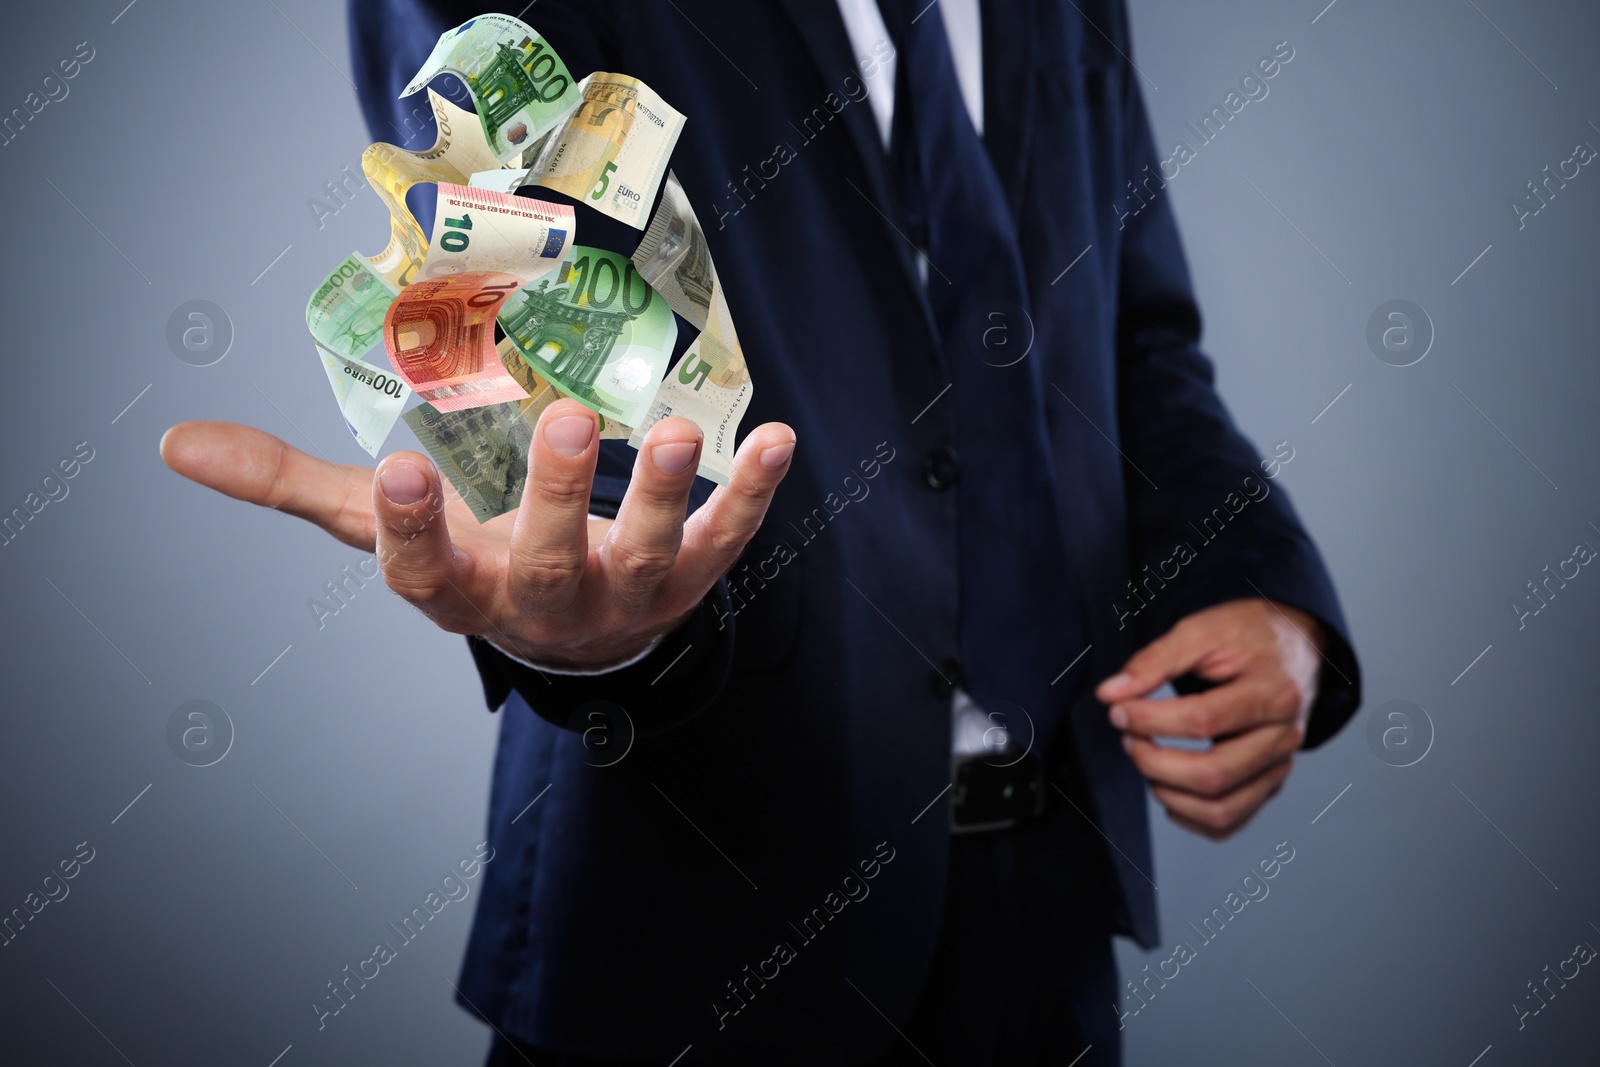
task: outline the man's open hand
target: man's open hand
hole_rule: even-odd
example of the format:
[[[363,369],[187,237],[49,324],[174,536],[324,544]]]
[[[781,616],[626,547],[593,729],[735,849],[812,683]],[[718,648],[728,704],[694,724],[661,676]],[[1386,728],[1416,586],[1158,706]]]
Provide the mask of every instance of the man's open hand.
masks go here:
[[[341,466],[316,459],[257,429],[230,423],[192,422],[172,427],[161,441],[162,458],[178,473],[234,498],[288,512],[315,524],[346,544],[374,552],[390,588],[448,632],[479,635],[520,658],[557,668],[599,668],[626,661],[686,619],[755,533],[794,453],[795,434],[784,424],[769,423],[752,430],[735,457],[730,484],[719,488],[686,522],[685,513],[702,446],[702,432],[686,418],[667,418],[651,428],[638,452],[632,480],[615,521],[587,519],[598,448],[597,416],[578,402],[564,399],[546,408],[533,435],[526,486],[519,510],[480,525],[426,457],[412,451],[390,454],[376,468]]]
[[[1230,602],[1190,615],[1130,659],[1121,672],[1101,684],[1096,695],[1108,705],[1112,724],[1125,731],[1123,745],[1175,823],[1218,840],[1240,830],[1281,787],[1303,738],[1316,690],[1324,638],[1319,624],[1305,613],[1260,598]],[[1143,699],[1170,680],[1189,673],[1218,684],[1202,693],[1161,700]],[[1211,739],[1211,748],[1201,752],[1161,746],[1151,739],[1164,736]]]

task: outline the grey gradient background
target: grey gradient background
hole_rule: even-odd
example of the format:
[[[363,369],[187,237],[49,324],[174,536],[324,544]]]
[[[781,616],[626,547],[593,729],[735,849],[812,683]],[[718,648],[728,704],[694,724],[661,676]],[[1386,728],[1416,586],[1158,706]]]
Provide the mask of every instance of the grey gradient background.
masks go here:
[[[7,388],[0,512],[18,505],[57,461],[86,439],[96,456],[0,555],[5,713],[0,716],[0,913],[8,913],[84,840],[94,859],[0,956],[0,1058],[9,1063],[478,1063],[489,1032],[451,999],[475,895],[449,907],[321,1033],[308,1004],[481,839],[494,732],[465,649],[373,583],[319,630],[306,601],[362,557],[305,524],[216,497],[166,471],[156,452],[164,428],[189,417],[246,421],[344,463],[365,460],[340,423],[303,325],[305,295],[339,257],[386,241],[386,213],[368,189],[319,229],[306,204],[368,143],[352,93],[342,6],[299,0],[243,4],[102,0],[11,8],[0,52],[0,112],[9,112],[84,39],[96,56],[0,155],[9,230],[4,270]],[[1283,39],[1296,57],[1171,184],[1225,396],[1263,453],[1287,440],[1296,452],[1282,476],[1334,570],[1366,669],[1367,710],[1332,743],[1300,760],[1283,793],[1237,838],[1220,846],[1176,830],[1152,808],[1164,932],[1170,944],[1222,900],[1256,859],[1287,840],[1296,859],[1126,1027],[1127,1063],[1498,1064],[1586,1061],[1600,1015],[1600,975],[1586,969],[1519,1033],[1512,1004],[1580,941],[1600,942],[1595,631],[1600,619],[1600,573],[1589,567],[1520,632],[1510,602],[1583,539],[1600,547],[1594,329],[1600,165],[1590,165],[1520,232],[1508,201],[1581,140],[1600,147],[1599,8],[1576,3],[1449,0],[1194,4],[1133,0],[1137,50],[1158,142],[1166,148]],[[1364,340],[1371,311],[1397,297],[1426,308],[1437,334],[1427,358],[1406,369],[1380,363]],[[224,706],[238,735],[222,762],[198,769],[177,760],[165,741],[172,709],[195,698]],[[202,369],[178,361],[164,340],[172,309],[198,297],[223,306],[236,334],[226,359]],[[1367,715],[1394,698],[1425,707],[1437,734],[1425,759],[1405,769],[1384,764],[1366,741]],[[1167,956],[1120,947],[1125,976]]]

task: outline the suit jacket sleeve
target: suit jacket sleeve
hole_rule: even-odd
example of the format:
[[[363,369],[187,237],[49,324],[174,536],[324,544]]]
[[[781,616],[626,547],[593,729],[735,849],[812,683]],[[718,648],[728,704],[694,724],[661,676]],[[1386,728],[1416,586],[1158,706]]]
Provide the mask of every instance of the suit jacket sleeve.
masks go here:
[[[1168,193],[1159,190],[1141,211],[1124,219],[1117,335],[1120,439],[1128,464],[1126,472],[1134,573],[1171,558],[1177,545],[1190,545],[1195,555],[1139,615],[1149,634],[1157,635],[1188,614],[1233,599],[1265,597],[1307,612],[1322,623],[1329,641],[1304,746],[1313,748],[1335,734],[1360,703],[1360,676],[1346,624],[1327,569],[1280,485],[1267,480],[1253,447],[1234,426],[1215,389],[1213,367],[1198,347],[1201,325]],[[1137,78],[1125,64],[1127,176],[1137,186],[1161,171]],[[1233,518],[1211,543],[1198,527],[1218,507]],[[1271,490],[1233,515],[1224,501],[1246,499],[1245,478]]]
[[[718,582],[688,621],[637,664],[599,676],[574,676],[543,673],[510,659],[481,638],[468,638],[489,708],[497,709],[515,689],[542,718],[564,727],[583,729],[586,707],[596,701],[622,707],[640,735],[662,732],[692,719],[718,696],[732,664],[734,620],[725,580]],[[430,53],[440,34],[478,13],[482,5],[451,0],[349,0],[348,14],[354,74],[363,113],[373,138],[417,149],[434,143],[435,121],[421,93],[400,100],[399,94]],[[605,11],[595,5],[545,2],[537,6],[535,28],[548,39],[576,79],[594,70],[616,70],[621,64]],[[635,452],[623,441],[602,441],[590,511],[613,518],[628,486]],[[629,252],[638,233],[590,211],[584,218],[586,242]],[[412,210],[427,229],[431,216],[431,195],[424,191]],[[697,506],[709,493],[710,485],[698,480],[690,507]],[[446,92],[461,103],[460,91]]]

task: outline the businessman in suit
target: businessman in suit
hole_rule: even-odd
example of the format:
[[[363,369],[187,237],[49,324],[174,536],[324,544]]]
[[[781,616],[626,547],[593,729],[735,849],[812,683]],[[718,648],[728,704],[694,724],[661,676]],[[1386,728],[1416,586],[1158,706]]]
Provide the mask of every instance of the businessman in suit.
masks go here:
[[[638,75],[690,119],[672,163],[702,219],[756,384],[730,484],[715,490],[694,474],[703,438],[686,419],[660,421],[637,451],[597,438],[594,413],[569,399],[550,406],[536,431],[520,510],[478,527],[424,455],[401,450],[371,470],[325,464],[249,427],[193,422],[172,429],[162,449],[175,470],[232,496],[293,513],[378,556],[389,586],[442,629],[467,635],[489,706],[501,713],[483,890],[460,982],[461,1002],[496,1028],[492,1064],[1109,1064],[1120,1054],[1113,934],[1158,944],[1145,785],[1178,824],[1214,837],[1236,831],[1281,787],[1297,751],[1328,739],[1358,706],[1359,673],[1329,576],[1283,493],[1269,484],[1286,454],[1260,459],[1227,417],[1198,344],[1200,323],[1147,121],[1119,0],[873,0],[590,4],[545,0],[524,14],[577,75],[596,69]],[[470,0],[353,0],[350,11],[361,102],[376,137],[403,140],[416,102],[394,99],[441,32],[477,14]],[[589,214],[583,240],[628,252],[637,236]],[[1158,744],[1169,736],[1210,739],[1204,751]]]

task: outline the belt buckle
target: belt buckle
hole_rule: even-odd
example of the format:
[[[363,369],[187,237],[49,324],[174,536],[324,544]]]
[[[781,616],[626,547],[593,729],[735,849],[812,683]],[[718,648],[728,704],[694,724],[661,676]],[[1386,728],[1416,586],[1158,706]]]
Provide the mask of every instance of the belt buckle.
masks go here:
[[[1044,803],[1044,778],[1042,762],[1027,752],[1008,762],[998,762],[999,756],[973,756],[957,758],[952,763],[952,797],[949,817],[951,833],[977,833],[1008,829],[1022,821],[1042,814]]]

